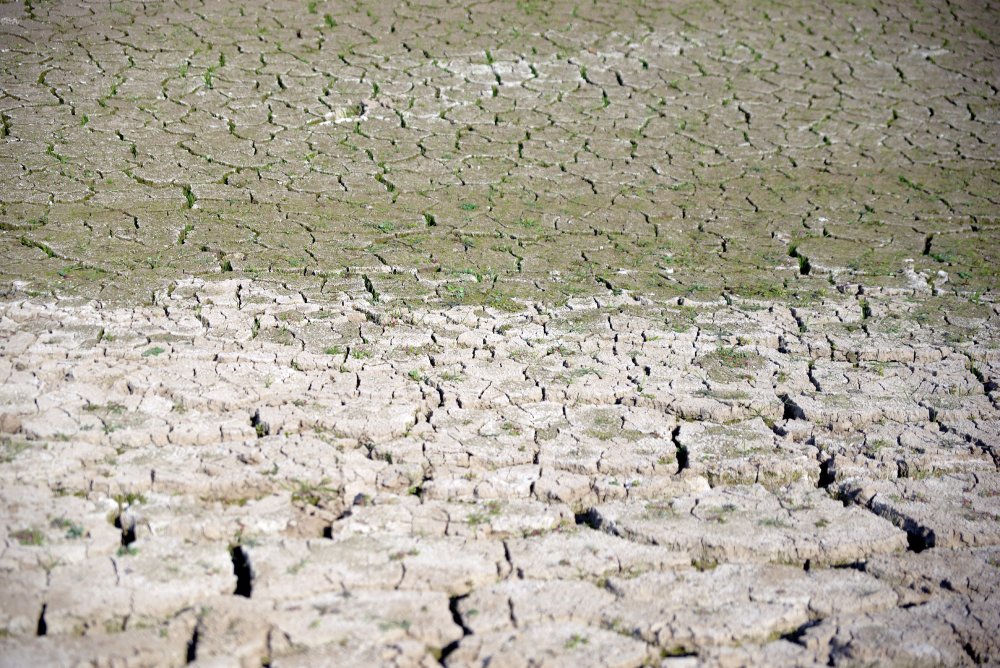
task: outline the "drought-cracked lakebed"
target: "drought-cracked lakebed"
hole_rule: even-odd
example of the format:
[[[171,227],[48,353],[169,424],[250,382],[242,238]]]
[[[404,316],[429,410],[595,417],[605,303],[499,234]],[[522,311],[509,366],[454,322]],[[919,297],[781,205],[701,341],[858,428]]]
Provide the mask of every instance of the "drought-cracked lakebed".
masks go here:
[[[539,2],[453,6],[281,2],[230,8],[214,4],[57,3],[0,4],[0,279],[4,293],[0,311],[0,664],[199,665],[956,665],[1000,662],[1000,353],[997,303],[997,10],[988,4],[730,6],[693,2],[618,7]]]

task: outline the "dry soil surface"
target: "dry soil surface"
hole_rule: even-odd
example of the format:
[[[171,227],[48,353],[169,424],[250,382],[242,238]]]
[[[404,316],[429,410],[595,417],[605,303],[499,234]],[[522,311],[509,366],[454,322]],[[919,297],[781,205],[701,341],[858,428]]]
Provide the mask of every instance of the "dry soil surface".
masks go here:
[[[964,665],[1000,663],[1000,167],[1000,9],[988,2],[855,3],[567,2],[392,3],[276,2],[229,3],[29,0],[0,8],[0,666],[513,666]]]

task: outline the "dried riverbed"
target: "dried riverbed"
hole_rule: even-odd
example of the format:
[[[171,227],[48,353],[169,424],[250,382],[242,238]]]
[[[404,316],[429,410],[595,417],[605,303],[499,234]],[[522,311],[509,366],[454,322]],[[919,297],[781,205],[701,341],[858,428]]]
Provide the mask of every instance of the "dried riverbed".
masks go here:
[[[729,6],[697,2],[600,6],[550,2],[378,6],[311,2],[146,4],[104,1],[0,3],[0,509],[0,665],[386,665],[407,666],[968,665],[1000,662],[1000,316],[995,297],[998,257],[997,9],[966,3]]]

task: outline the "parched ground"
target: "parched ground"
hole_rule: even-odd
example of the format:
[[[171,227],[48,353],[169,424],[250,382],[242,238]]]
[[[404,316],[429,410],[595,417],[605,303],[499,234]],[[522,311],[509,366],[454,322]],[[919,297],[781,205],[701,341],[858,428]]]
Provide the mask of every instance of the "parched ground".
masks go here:
[[[963,665],[1000,663],[1000,11],[990,2],[842,3],[578,2],[385,3],[289,2],[217,3],[29,0],[0,8],[0,665],[514,666]]]

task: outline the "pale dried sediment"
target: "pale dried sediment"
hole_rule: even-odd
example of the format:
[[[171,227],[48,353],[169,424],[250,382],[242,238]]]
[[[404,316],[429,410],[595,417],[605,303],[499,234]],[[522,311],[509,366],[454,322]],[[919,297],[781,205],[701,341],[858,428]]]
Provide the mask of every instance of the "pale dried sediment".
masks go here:
[[[439,655],[450,665],[556,658],[594,665],[639,665],[661,656],[695,655],[707,663],[991,660],[996,629],[998,479],[991,449],[996,436],[969,438],[967,423],[987,435],[996,417],[991,379],[954,360],[960,351],[941,347],[940,362],[921,367],[812,358],[745,341],[767,338],[754,329],[728,340],[713,324],[740,304],[701,306],[688,331],[666,332],[657,326],[677,305],[629,312],[627,296],[602,307],[580,328],[577,310],[531,309],[509,314],[473,309],[386,311],[365,301],[286,302],[282,290],[238,281],[179,283],[158,307],[98,308],[94,305],[26,300],[0,307],[3,384],[5,549],[0,559],[5,662],[103,656],[142,665],[182,663],[185,658],[298,665],[327,661],[428,666]],[[803,406],[860,404],[849,380],[867,374],[907,379],[881,384],[878,421],[852,408],[836,420],[810,418]],[[974,414],[952,423],[920,407],[967,395]],[[277,308],[298,343],[273,341],[271,328],[252,325]],[[576,384],[592,376],[621,386],[609,395],[579,393]],[[687,385],[703,385],[701,417],[689,414]],[[824,334],[783,331],[779,322],[763,326],[807,345]],[[744,370],[757,358],[769,360],[766,372]],[[920,639],[926,648],[879,649]],[[158,642],[134,649],[152,628]],[[734,393],[733,382],[752,384],[754,392]]]
[[[205,665],[716,665],[999,664],[1000,310],[996,307],[1000,136],[995,89],[1000,14],[987,3],[933,1],[878,3],[595,2],[345,3],[312,0],[224,3],[46,2],[0,3],[0,542],[0,664]]]

